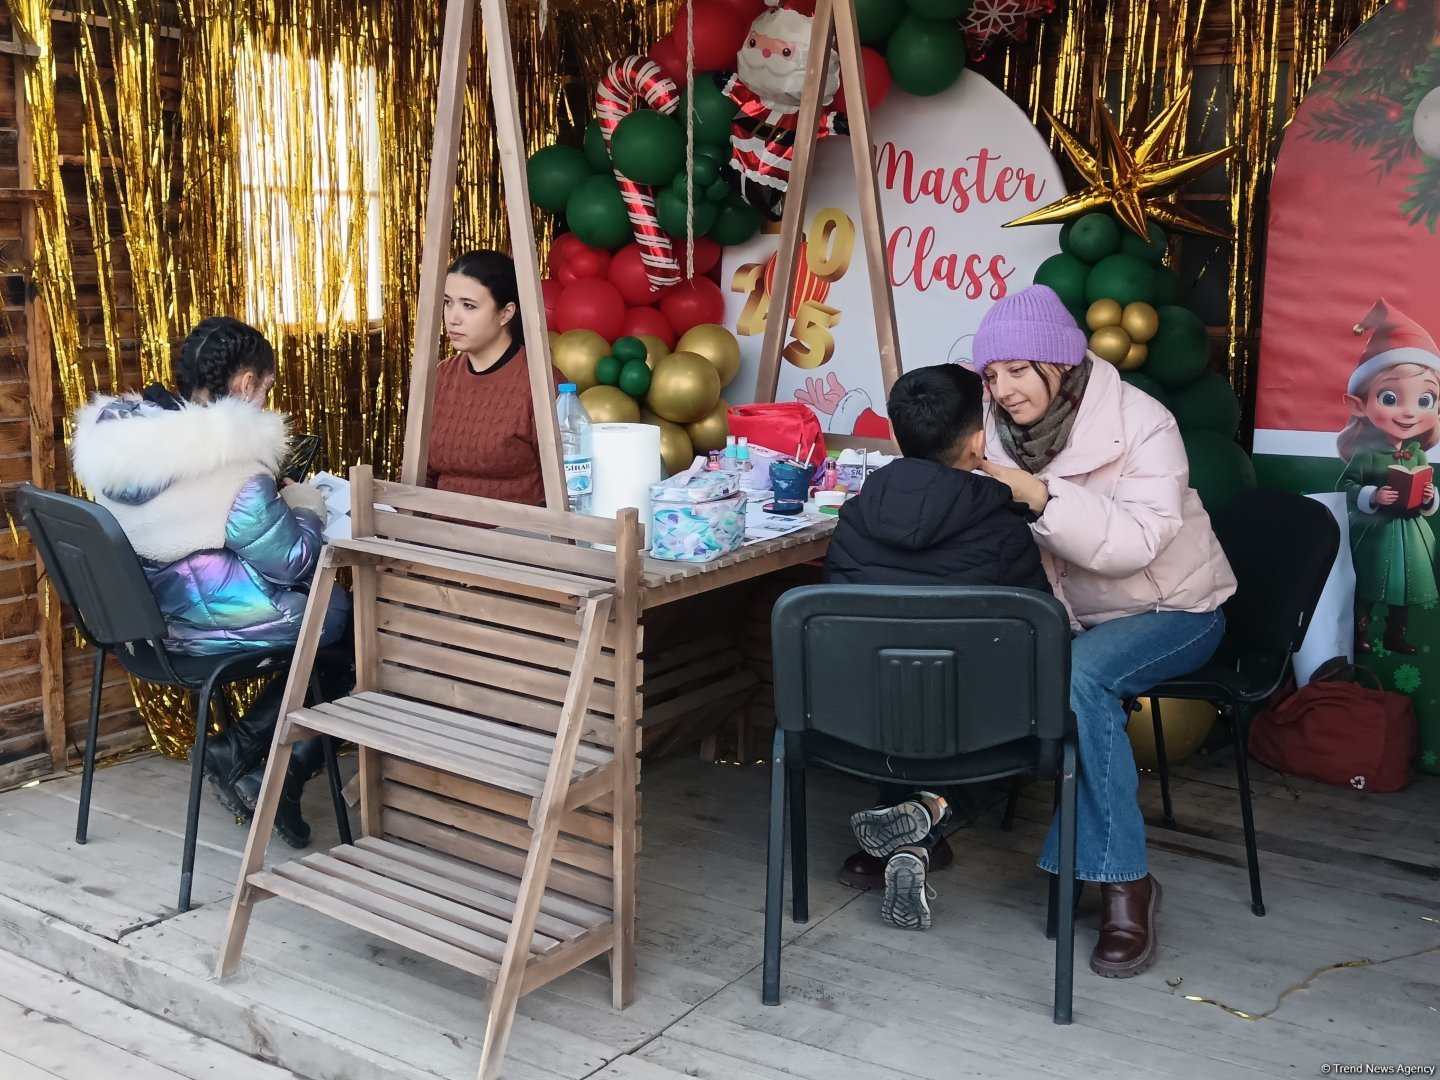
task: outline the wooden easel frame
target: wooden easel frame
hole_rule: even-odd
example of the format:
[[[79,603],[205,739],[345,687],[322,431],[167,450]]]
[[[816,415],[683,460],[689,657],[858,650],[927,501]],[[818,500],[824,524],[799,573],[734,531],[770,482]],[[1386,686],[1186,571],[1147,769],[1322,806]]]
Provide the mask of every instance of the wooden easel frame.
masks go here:
[[[813,171],[828,54],[833,39],[838,54],[843,85],[854,88],[847,96],[851,151],[860,212],[860,241],[866,256],[884,390],[887,396],[902,370],[892,288],[886,258],[886,242],[878,184],[871,156],[870,119],[854,0],[817,0],[809,51],[804,90],[798,114],[794,160],[784,208],[772,295],[766,322],[754,398],[758,402],[774,402],[778,387],[781,352],[790,321],[788,300],[794,287],[805,213]],[[889,441],[826,433],[826,445],[896,452]]]

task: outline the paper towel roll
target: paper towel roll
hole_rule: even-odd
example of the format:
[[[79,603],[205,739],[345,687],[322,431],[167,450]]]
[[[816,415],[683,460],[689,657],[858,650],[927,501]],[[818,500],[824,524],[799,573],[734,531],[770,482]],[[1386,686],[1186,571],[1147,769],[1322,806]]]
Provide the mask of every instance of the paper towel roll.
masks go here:
[[[593,426],[594,473],[591,515],[612,518],[624,507],[638,508],[641,528],[648,534],[651,511],[648,486],[661,480],[660,428],[647,424],[600,423]]]

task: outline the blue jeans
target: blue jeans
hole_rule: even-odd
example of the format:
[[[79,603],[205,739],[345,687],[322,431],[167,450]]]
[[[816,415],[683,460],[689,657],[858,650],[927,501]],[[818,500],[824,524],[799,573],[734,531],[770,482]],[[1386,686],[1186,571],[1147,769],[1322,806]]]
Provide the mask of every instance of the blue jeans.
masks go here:
[[[1081,633],[1072,643],[1071,705],[1078,722],[1079,773],[1077,783],[1076,878],[1089,881],[1118,882],[1142,879],[1148,873],[1144,821],[1137,802],[1138,774],[1126,729],[1128,718],[1119,700],[1143,692],[1162,681],[1189,673],[1210,660],[1224,635],[1224,615],[1219,610],[1211,613],[1149,612],[1108,621]],[[1053,821],[1038,865],[1052,874],[1058,872],[1058,827]]]

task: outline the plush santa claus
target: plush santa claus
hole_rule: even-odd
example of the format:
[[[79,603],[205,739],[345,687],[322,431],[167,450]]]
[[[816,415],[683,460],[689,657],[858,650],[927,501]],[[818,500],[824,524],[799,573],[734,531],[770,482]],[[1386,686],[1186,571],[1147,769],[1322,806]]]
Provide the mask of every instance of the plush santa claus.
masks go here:
[[[814,0],[766,0],[769,9],[755,19],[737,58],[737,73],[716,73],[717,84],[738,108],[732,127],[732,175],[744,200],[771,220],[780,219],[794,155],[799,106],[804,87],[814,12]],[[844,114],[828,108],[839,86],[839,59],[833,47],[829,51],[821,97],[822,108],[818,137],[849,133]]]

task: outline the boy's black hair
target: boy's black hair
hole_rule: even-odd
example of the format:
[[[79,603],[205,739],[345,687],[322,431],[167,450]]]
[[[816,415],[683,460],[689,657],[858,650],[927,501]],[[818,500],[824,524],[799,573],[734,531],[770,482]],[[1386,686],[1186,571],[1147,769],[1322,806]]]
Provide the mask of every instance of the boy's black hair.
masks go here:
[[[498,310],[514,303],[516,310],[515,314],[504,327],[514,343],[523,344],[523,325],[521,320],[517,278],[513,259],[504,253],[487,249],[468,251],[456,258],[448,268],[448,272],[468,277],[485,287],[490,292]]]
[[[888,415],[897,444],[906,457],[929,459],[947,465],[953,464],[964,441],[983,425],[983,380],[974,372],[951,362],[907,371],[894,384],[887,403]]]
[[[193,400],[198,391],[206,390],[213,401],[227,396],[231,378],[248,370],[261,379],[275,371],[276,363],[273,347],[260,331],[239,320],[225,316],[214,316],[201,321],[184,341],[174,370],[178,389],[182,397]]]

